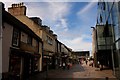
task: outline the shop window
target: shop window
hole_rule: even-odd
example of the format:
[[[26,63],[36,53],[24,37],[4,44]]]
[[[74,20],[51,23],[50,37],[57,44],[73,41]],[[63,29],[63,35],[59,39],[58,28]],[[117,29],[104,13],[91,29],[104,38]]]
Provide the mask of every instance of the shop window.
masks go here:
[[[10,62],[10,70],[9,71],[15,76],[20,76],[21,66],[21,58],[17,56],[13,55],[11,55]]]
[[[35,57],[34,60],[35,60],[34,64],[35,63],[34,67],[35,71],[38,71],[39,63],[38,64],[39,60],[38,62],[39,58]]]
[[[18,29],[14,28],[13,33],[12,45],[15,46],[19,46],[19,43],[20,33]]]

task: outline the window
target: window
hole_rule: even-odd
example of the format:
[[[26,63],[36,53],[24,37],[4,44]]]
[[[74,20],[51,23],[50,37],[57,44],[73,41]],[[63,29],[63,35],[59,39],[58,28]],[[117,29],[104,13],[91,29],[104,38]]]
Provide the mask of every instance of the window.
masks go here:
[[[27,44],[32,45],[32,37],[28,36],[27,40]]]
[[[52,45],[53,44],[53,40],[48,36],[46,36],[46,40],[48,44]]]
[[[14,28],[13,33],[12,45],[15,46],[19,46],[19,38],[20,34],[19,36],[20,33],[18,29]]]
[[[28,35],[26,33],[22,32],[21,31],[21,36],[20,41],[26,43],[27,43],[27,39]]]
[[[36,40],[36,46],[38,53],[39,51],[39,41]]]
[[[39,52],[39,41],[34,38],[32,40],[32,46],[35,47],[38,52]]]

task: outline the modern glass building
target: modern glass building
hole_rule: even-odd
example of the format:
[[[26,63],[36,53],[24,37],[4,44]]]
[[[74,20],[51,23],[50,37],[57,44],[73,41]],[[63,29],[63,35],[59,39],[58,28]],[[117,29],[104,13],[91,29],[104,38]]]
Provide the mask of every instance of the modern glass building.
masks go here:
[[[115,76],[120,79],[120,2],[117,1],[119,0],[114,0],[110,2],[108,1],[110,0],[103,0],[99,0],[98,5],[97,23],[98,26],[99,24],[99,28],[101,28],[96,30],[100,31],[98,30],[102,29],[100,30],[104,32],[102,32],[102,36],[101,38],[98,34],[97,42],[98,40],[98,49],[99,51],[102,47],[102,50],[111,50],[108,54],[107,52],[106,59],[107,57],[107,56],[111,55],[112,56],[108,58],[113,58],[111,59],[112,61],[113,62],[109,65],[111,65]]]

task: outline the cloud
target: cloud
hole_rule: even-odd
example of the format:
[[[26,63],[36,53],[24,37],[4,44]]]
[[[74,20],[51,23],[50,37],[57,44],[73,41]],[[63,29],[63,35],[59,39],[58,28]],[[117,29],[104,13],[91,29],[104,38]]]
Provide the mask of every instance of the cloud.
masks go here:
[[[60,3],[56,2],[40,2],[36,3],[27,3],[29,4],[25,3],[28,5],[28,12],[30,12],[26,14],[29,16],[33,16],[33,14],[36,15],[41,15],[39,16],[46,20],[47,19],[54,21],[55,21],[64,17],[68,14],[69,10],[69,5],[66,3],[62,3],[58,2]]]
[[[20,0],[18,1],[27,2],[98,2],[98,0]],[[13,2],[17,0],[15,0],[3,0],[6,2]],[[113,1],[115,0],[111,0],[108,2]],[[104,0],[107,1],[109,0]],[[116,0],[116,1],[117,1],[118,0]]]
[[[68,30],[68,24],[66,19],[65,18],[61,18],[58,22],[58,23],[55,24],[54,29],[56,32],[62,32],[60,31],[64,32],[67,32]]]
[[[16,1],[27,2],[98,2],[98,0],[3,0],[6,2],[12,2]],[[120,1],[120,0],[103,0],[106,2],[115,2],[113,1],[118,2]]]
[[[67,26],[67,24],[65,19],[61,19],[61,23],[65,29]]]
[[[68,11],[69,12],[70,5],[68,3],[64,2],[24,2],[27,7],[27,16],[37,16],[43,19],[43,20],[47,20],[48,22],[48,20],[52,22],[53,21],[57,21],[59,19],[64,18],[68,13],[69,15]],[[6,9],[12,5],[10,4],[17,3],[24,1],[25,0],[10,0],[12,1],[4,0],[6,1],[2,1],[5,3]]]
[[[4,0],[1,2],[12,2],[10,3],[16,2],[20,2],[22,0]]]
[[[87,42],[83,40],[87,37],[83,36],[80,36],[82,37],[77,37],[73,39],[70,40],[64,39],[63,42],[66,43],[67,46],[72,48],[74,52],[75,51],[84,51],[89,50],[90,52],[92,45],[92,43],[91,42]]]
[[[66,16],[69,14],[71,5],[67,3],[61,2],[63,3],[59,2],[37,2],[39,3],[31,2],[33,3],[28,2],[30,3],[25,3],[28,8],[27,11],[27,15],[32,17],[33,16],[37,16],[41,18],[43,22],[43,24],[50,26],[52,30],[53,29],[56,33],[56,30],[61,29],[59,30],[64,29],[63,31],[67,31],[68,30],[67,26],[68,28]]]
[[[20,3],[22,1],[18,0],[4,0],[2,1],[4,4],[6,12],[7,10],[8,12],[8,7],[12,7],[10,6],[15,3]]]
[[[81,22],[81,24],[79,25],[81,25],[80,29],[79,29],[82,34],[85,33],[83,34],[87,33],[85,34],[91,34],[90,29],[91,31],[91,26],[95,26],[96,25],[97,13],[97,3],[95,2],[89,2],[85,7],[78,11],[76,15],[78,16],[79,22]]]
[[[64,32],[68,31],[68,25],[66,16],[70,13],[70,11],[71,5],[69,3],[63,2],[24,2],[24,3],[27,8],[27,16],[32,17],[40,17],[42,20],[43,25],[51,26],[49,27],[56,33],[60,32],[60,31]],[[5,5],[6,3],[6,7],[7,9],[9,5],[9,8],[13,2],[6,2]]]
[[[93,8],[95,9],[96,2],[89,2],[85,7],[80,10],[78,10],[80,11],[76,13],[78,17],[77,26],[71,30],[67,32],[63,32],[63,33],[61,32],[62,35],[59,37],[64,39],[62,41],[67,44],[70,48],[71,46],[73,50],[91,50],[92,45],[91,41],[92,43],[91,38],[91,28],[90,28],[92,25],[93,27],[96,21],[96,10],[93,10]]]
[[[92,2],[95,0],[91,0],[93,1],[88,3],[90,4],[87,5],[76,14],[80,15],[86,13],[90,10],[91,10],[91,8],[95,6],[96,2]]]
[[[63,18],[64,17],[69,14],[69,9],[70,5],[67,4],[69,3],[60,3],[52,2],[47,3],[49,4],[49,8],[50,12],[52,12],[51,16],[52,14],[51,19],[53,19],[54,20]]]
[[[82,23],[87,23],[85,24],[81,24],[84,25],[91,24],[91,23],[96,22],[97,16],[97,2],[89,2],[86,6],[79,10],[76,15],[77,15],[79,19]],[[93,24],[89,26],[93,26],[96,24],[96,23],[94,23],[94,25]]]
[[[86,41],[86,39],[90,39],[92,37],[87,36],[87,35],[80,32],[80,30],[81,30],[83,26],[80,24],[78,24],[79,28],[78,30],[76,29],[75,31],[72,27],[72,30],[69,30],[69,25],[71,24],[68,24],[67,14],[68,16],[70,12],[70,10],[72,5],[70,3],[52,2],[37,2],[39,3],[33,2],[25,2],[25,4],[27,7],[27,16],[33,17],[31,16],[40,17],[42,19],[43,23],[44,24],[50,26],[51,29],[56,33],[57,33],[59,39],[58,40],[62,41],[66,46],[70,47],[74,50],[91,50],[91,42]],[[87,11],[86,9],[84,12]],[[84,27],[86,27],[85,25]],[[75,29],[75,26],[74,27]]]

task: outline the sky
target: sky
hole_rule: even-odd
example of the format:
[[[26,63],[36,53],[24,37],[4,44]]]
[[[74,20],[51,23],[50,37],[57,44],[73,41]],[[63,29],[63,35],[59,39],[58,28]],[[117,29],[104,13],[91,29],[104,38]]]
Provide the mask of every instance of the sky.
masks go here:
[[[91,51],[92,49],[92,31],[91,27],[96,25],[97,13],[97,2],[95,0],[83,2],[84,1],[61,1],[63,2],[48,1],[46,0],[46,2],[28,2],[24,2],[24,3],[27,8],[27,16],[32,17],[40,17],[42,20],[42,24],[45,25],[49,26],[51,30],[53,30],[54,33],[57,34],[58,38],[58,40],[74,51]],[[4,1],[5,5],[6,11],[8,7],[10,7],[13,2]],[[19,2],[21,1],[16,1]]]

